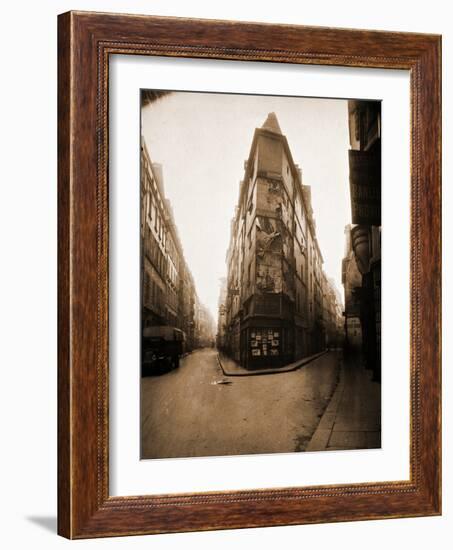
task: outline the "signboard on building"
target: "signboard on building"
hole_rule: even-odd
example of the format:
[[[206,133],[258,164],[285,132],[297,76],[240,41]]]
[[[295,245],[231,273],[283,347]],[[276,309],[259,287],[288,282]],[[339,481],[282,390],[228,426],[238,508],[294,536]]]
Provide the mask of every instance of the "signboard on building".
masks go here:
[[[280,329],[268,328],[266,329],[253,329],[251,333],[250,343],[251,353],[253,357],[274,356],[278,356],[280,353]]]
[[[350,190],[351,199],[352,221],[353,224],[369,225],[381,225],[381,157],[379,152],[349,150]]]

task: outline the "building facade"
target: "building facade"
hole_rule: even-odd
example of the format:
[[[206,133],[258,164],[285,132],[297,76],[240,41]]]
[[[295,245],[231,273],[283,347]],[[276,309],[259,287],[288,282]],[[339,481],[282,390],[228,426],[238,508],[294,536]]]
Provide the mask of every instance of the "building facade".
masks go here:
[[[343,344],[343,328],[342,324],[343,314],[341,299],[337,290],[333,279],[327,277],[324,272],[322,276],[323,300],[323,310],[325,333],[325,344],[328,349],[335,349],[342,348]]]
[[[208,309],[196,298],[195,307],[195,327],[196,341],[195,343],[197,348],[211,347],[215,347],[215,339],[216,331],[214,319]]]
[[[362,277],[357,265],[354,253],[352,248],[351,229],[351,225],[345,226],[345,254],[342,264],[342,281],[344,288],[345,303],[344,318],[345,352],[356,353],[361,352],[362,348],[362,333],[360,317],[361,309],[361,293]]]
[[[312,210],[310,187],[303,184],[301,171],[294,161],[286,138],[282,133],[276,115],[271,112],[262,127],[255,130],[249,156],[245,164],[244,177],[240,184],[239,199],[231,226],[230,241],[226,257],[227,271],[226,297],[224,301],[225,350],[244,367],[281,366],[324,349],[326,345],[326,338],[323,260],[316,236],[316,226]],[[339,308],[331,308],[335,315]]]
[[[187,352],[213,341],[215,329],[207,311],[201,314],[205,309],[198,299],[193,278],[186,262],[177,229],[171,204],[165,196],[162,166],[152,162],[144,140],[142,138],[141,149],[141,269],[142,277],[142,327],[161,325],[173,326],[184,331]]]
[[[217,326],[216,345],[219,351],[225,351],[226,347],[226,312],[227,290],[227,279],[223,277],[220,281],[220,289],[218,305],[218,319]]]
[[[352,101],[348,102],[350,148],[349,153],[350,185],[352,225],[349,229],[349,254],[354,256],[355,263],[361,278],[360,283],[356,288],[360,312],[360,326],[362,337],[362,350],[365,366],[373,371],[374,380],[380,381],[381,367],[381,104],[377,101]]]

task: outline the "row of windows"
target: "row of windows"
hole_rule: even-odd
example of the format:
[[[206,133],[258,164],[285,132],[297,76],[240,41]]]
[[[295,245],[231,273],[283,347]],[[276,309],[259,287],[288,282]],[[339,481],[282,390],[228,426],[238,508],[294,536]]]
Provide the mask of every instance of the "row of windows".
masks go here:
[[[166,236],[165,225],[162,217],[160,213],[157,205],[153,199],[151,194],[150,199],[149,215],[151,223],[154,219],[154,229],[159,239],[163,244],[164,247],[166,244]]]
[[[158,314],[161,315],[164,313],[164,305],[165,297],[164,292],[158,284],[150,277],[149,273],[145,271],[144,275],[143,288],[143,295],[144,305],[153,310]]]
[[[144,243],[145,247],[145,253],[148,258],[154,266],[161,276],[164,276],[166,269],[166,259],[159,246],[151,230],[147,226],[147,231],[145,235]]]
[[[169,306],[175,310],[179,309],[178,308],[178,297],[176,291],[170,288],[168,288],[167,295],[167,301]]]
[[[152,310],[159,315],[164,316],[165,312],[165,303],[176,312],[178,309],[178,298],[177,294],[174,290],[168,289],[166,293],[151,277],[149,273],[145,271],[144,275],[143,288],[143,303],[147,308]]]
[[[148,226],[149,234],[147,234],[145,240],[152,236],[151,228],[154,228],[154,233],[161,244],[164,247],[174,263],[178,261],[178,252],[171,238],[168,237],[163,218],[159,211],[157,204],[152,194],[147,193],[145,201],[145,215],[148,222]],[[177,284],[177,268],[169,262],[167,275],[169,279],[173,284]],[[155,256],[151,250],[151,256],[157,260],[158,265],[158,269],[162,274],[164,271],[164,265],[161,259],[155,257]],[[158,242],[155,246],[159,247]]]
[[[147,219],[149,227],[154,227],[155,234],[165,248],[167,234],[166,236],[165,224],[157,203],[157,199],[153,195],[151,192],[147,192],[145,196],[144,205],[144,219]]]
[[[167,277],[168,279],[176,288],[177,284],[177,272],[172,262],[168,260],[168,264]]]
[[[168,255],[175,270],[175,274],[176,276],[179,271],[179,269],[180,255],[176,246],[175,245],[171,235],[169,235],[167,239],[167,243],[166,250]]]

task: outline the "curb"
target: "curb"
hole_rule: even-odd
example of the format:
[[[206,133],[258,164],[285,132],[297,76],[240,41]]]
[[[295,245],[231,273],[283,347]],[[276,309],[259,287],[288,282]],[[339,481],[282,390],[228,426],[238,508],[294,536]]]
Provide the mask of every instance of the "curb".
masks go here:
[[[220,358],[220,354],[218,352],[217,356],[218,362],[224,376],[230,377],[234,377],[255,376],[276,374],[292,372],[297,370],[309,363],[315,360],[328,352],[328,349],[318,353],[300,360],[287,366],[278,368],[266,369],[261,369],[253,371],[239,372],[230,372],[225,369]]]

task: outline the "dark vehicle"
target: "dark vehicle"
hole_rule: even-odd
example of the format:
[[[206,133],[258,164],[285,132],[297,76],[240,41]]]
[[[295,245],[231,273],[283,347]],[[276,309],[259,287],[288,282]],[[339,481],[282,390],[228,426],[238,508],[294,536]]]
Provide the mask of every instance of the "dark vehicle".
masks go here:
[[[185,334],[182,330],[169,326],[155,326],[144,328],[143,333],[142,356],[142,376],[156,372],[170,370],[178,367],[181,355],[185,352]]]

